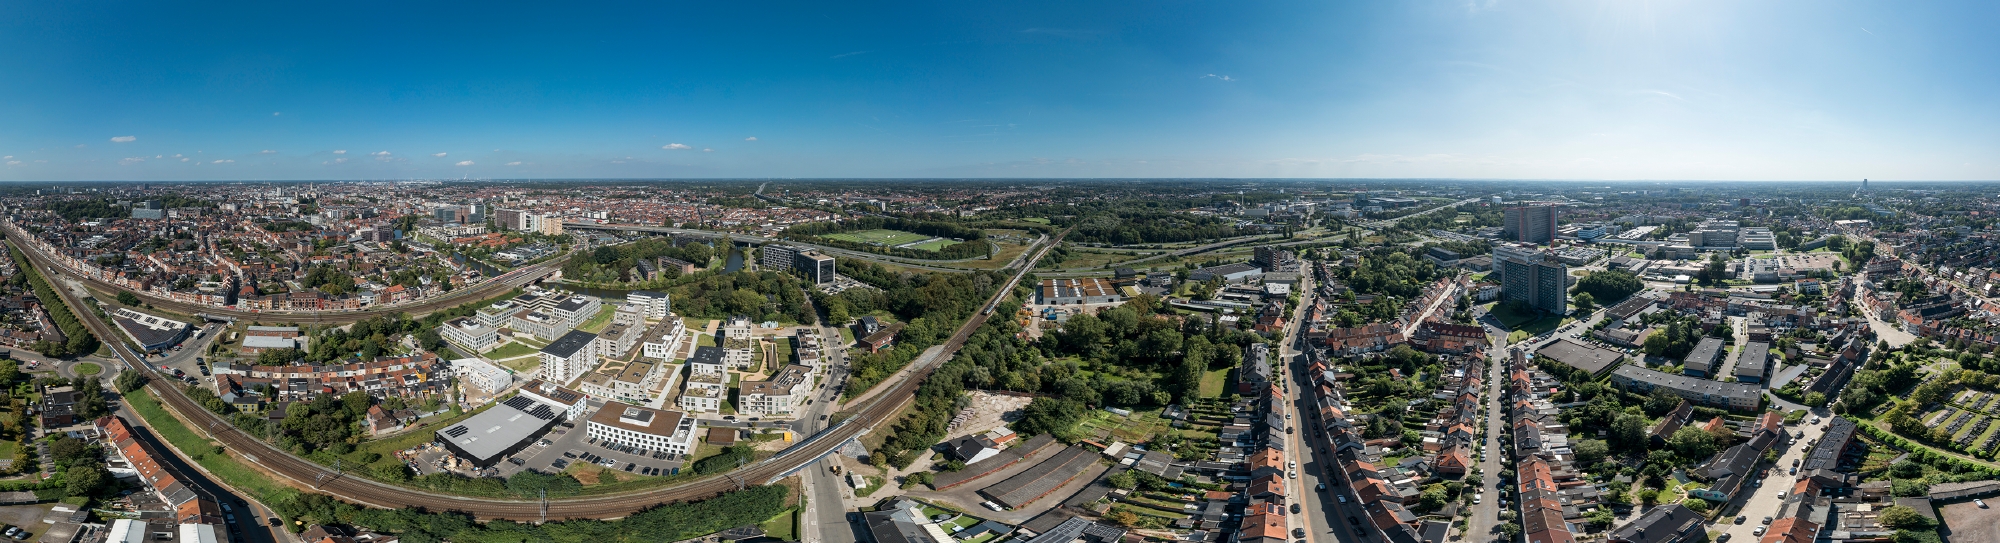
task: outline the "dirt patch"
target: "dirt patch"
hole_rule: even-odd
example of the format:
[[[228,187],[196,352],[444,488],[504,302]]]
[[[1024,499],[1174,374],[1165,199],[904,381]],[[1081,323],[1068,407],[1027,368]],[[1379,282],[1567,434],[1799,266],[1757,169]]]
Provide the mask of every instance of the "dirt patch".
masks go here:
[[[1989,542],[2000,541],[2000,508],[1980,508],[1971,501],[1939,506],[1937,511],[1945,527],[1941,532],[1945,533],[1944,540],[1949,543]]]
[[[1025,408],[1031,401],[1029,397],[992,393],[984,391],[972,391],[968,395],[971,401],[970,407],[954,418],[959,418],[957,425],[947,432],[946,440],[991,431],[1020,418]]]

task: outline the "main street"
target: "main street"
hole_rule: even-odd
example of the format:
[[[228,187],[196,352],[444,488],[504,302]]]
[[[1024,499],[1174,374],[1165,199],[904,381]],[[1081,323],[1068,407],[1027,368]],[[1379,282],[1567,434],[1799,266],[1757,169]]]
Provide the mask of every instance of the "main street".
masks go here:
[[[749,485],[771,483],[828,453],[853,438],[893,419],[914,397],[917,388],[939,362],[949,358],[991,314],[985,310],[975,311],[943,346],[943,353],[927,366],[900,381],[877,386],[890,388],[857,410],[846,422],[803,440],[774,457],[741,468],[723,477],[711,477],[673,486],[624,494],[578,497],[543,504],[535,501],[476,498],[423,491],[350,476],[292,455],[234,428],[228,421],[196,404],[159,372],[138,362],[144,359],[117,340],[105,342],[126,366],[136,366],[154,379],[146,387],[167,406],[241,458],[285,479],[292,485],[311,488],[361,504],[384,508],[416,508],[464,511],[477,517],[525,521],[574,518],[620,518],[660,503],[704,499]],[[982,308],[989,309],[1002,300],[1061,236],[1036,251],[1034,258],[997,291]],[[61,298],[78,314],[89,315],[90,306],[68,288],[56,288]],[[102,319],[80,319],[100,338],[120,337]],[[23,252],[37,269],[58,273],[62,270],[34,251]]]

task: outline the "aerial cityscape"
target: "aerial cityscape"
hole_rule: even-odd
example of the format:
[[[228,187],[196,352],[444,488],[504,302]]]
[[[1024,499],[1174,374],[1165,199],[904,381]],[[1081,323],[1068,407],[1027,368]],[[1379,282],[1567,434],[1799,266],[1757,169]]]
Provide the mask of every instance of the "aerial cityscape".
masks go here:
[[[1420,1],[1386,3],[646,4],[314,5],[22,4],[0,21],[0,448],[0,538],[63,543],[2000,543],[2000,393],[2000,74],[1999,3]]]

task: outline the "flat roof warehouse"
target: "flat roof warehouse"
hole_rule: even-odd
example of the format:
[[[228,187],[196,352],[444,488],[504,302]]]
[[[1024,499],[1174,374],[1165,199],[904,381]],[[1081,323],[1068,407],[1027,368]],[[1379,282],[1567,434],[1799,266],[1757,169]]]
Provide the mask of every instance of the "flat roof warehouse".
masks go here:
[[[443,444],[461,459],[482,467],[491,466],[504,457],[518,451],[557,423],[567,407],[542,401],[532,397],[522,395],[507,400],[460,423],[436,432],[436,441]]]

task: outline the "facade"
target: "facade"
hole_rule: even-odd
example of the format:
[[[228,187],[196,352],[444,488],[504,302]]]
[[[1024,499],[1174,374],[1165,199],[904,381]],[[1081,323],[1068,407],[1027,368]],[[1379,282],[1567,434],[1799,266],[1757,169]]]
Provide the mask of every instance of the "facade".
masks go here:
[[[767,244],[761,249],[759,263],[763,268],[774,271],[787,271],[791,269],[801,251],[799,248],[787,245]]]
[[[701,346],[696,348],[692,357],[687,360],[688,376],[684,388],[678,400],[678,405],[689,412],[719,412],[722,399],[726,396],[727,375],[721,348],[710,346]]]
[[[601,357],[617,359],[624,358],[638,342],[638,338],[643,332],[643,328],[639,328],[629,324],[615,322],[606,326],[604,330],[597,335],[598,351]]]
[[[646,317],[652,319],[666,319],[671,312],[671,302],[669,294],[649,291],[636,291],[627,294],[627,303],[643,308],[642,314]]]
[[[539,353],[542,363],[538,378],[557,384],[567,383],[594,369],[598,362],[596,334],[579,331],[571,331],[542,349]]]
[[[1683,360],[1684,367],[1683,374],[1688,376],[1705,378],[1709,376],[1719,362],[1721,355],[1724,351],[1724,343],[1720,338],[1703,337]]]
[[[581,326],[592,317],[596,315],[601,308],[602,302],[600,298],[582,295],[574,295],[566,299],[553,303],[545,312],[555,319],[564,330],[570,330]]]
[[[800,270],[809,281],[816,285],[823,285],[832,283],[836,276],[836,262],[834,257],[816,252],[803,252],[798,254],[793,266]]]
[[[440,336],[454,344],[466,347],[476,352],[485,352],[499,343],[497,330],[482,324],[476,319],[469,317],[465,317],[448,321],[438,328]]]
[[[685,335],[685,327],[683,321],[677,318],[668,318],[653,326],[646,331],[641,348],[643,357],[665,360],[671,360],[682,347]]]
[[[1696,404],[1735,410],[1755,410],[1760,405],[1761,395],[1759,386],[1747,383],[1727,383],[1665,373],[1628,364],[1620,366],[1611,372],[1611,380],[1614,385],[1639,393],[1646,393],[1655,388],[1665,388]]]
[[[506,388],[511,382],[512,377],[510,372],[495,365],[476,358],[450,360],[453,372],[459,377],[461,382],[488,393],[496,393]]]
[[[1505,208],[1503,212],[1503,231],[1508,238],[1520,242],[1540,244],[1546,244],[1553,241],[1557,233],[1558,206],[1548,205],[1529,205]]]
[[[767,381],[744,381],[739,384],[739,413],[756,416],[791,415],[800,405],[811,389],[810,375],[813,369],[802,365],[790,365],[779,371]]]
[[[1496,245],[1493,254],[1494,266],[1502,276],[1501,300],[1522,302],[1535,309],[1553,314],[1561,315],[1567,313],[1568,268],[1547,254],[1528,247]]]
[[[696,419],[674,411],[665,411],[636,406],[612,403],[598,410],[588,421],[587,432],[590,437],[616,444],[645,450],[685,455],[693,450],[697,428]]]
[[[1768,371],[1770,343],[1753,341],[1746,343],[1739,355],[1738,361],[1734,369],[1734,375],[1737,381],[1747,383],[1761,383],[1765,381]]]

